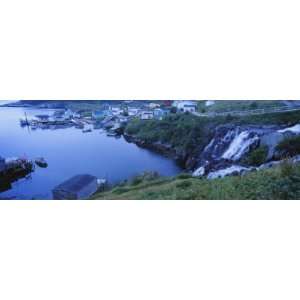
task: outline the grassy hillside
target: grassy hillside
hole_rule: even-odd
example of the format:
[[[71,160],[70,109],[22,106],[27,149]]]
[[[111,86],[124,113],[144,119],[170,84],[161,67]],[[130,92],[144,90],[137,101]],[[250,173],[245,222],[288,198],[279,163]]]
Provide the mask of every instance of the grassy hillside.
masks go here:
[[[150,143],[159,141],[168,144],[181,150],[192,152],[196,149],[203,147],[209,142],[217,125],[233,124],[238,125],[248,124],[259,125],[284,125],[289,126],[300,122],[300,111],[296,111],[279,113],[268,113],[259,115],[239,116],[233,116],[201,117],[194,116],[190,114],[172,114],[166,117],[162,120],[143,120],[135,119],[130,122],[125,129],[125,132],[138,138]]]
[[[271,101],[265,100],[261,101],[249,100],[228,100],[224,101],[215,101],[215,104],[210,106],[205,106],[205,101],[199,101],[198,106],[198,110],[201,112],[215,112],[222,113],[220,112],[240,111],[244,111],[256,109],[266,109],[285,106],[285,104],[281,101]]]
[[[300,199],[300,165],[293,165],[287,162],[282,165],[265,170],[249,173],[243,176],[235,176],[212,180],[194,178],[187,174],[182,174],[175,177],[145,178],[144,180],[132,181],[122,185],[116,186],[110,191],[94,195],[93,199],[148,199],[152,200],[159,199],[226,199]]]

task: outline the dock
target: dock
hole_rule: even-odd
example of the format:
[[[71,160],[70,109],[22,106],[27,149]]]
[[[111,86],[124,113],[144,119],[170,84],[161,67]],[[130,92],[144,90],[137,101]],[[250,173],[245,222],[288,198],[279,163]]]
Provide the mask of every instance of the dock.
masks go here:
[[[4,159],[3,157],[0,157],[0,189],[1,191],[9,189],[11,185],[11,183],[25,177],[34,171],[35,167],[34,162],[28,159],[24,158],[8,158]]]

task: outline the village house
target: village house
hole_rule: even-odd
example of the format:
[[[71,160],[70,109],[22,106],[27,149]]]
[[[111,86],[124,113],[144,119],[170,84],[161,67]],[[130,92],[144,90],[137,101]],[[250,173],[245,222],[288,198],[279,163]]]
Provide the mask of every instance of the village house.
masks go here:
[[[154,115],[153,111],[145,111],[141,112],[141,114],[140,119],[143,120],[148,120],[153,119]]]
[[[149,104],[149,108],[152,109],[158,108],[161,106],[157,103],[152,102],[152,103]]]
[[[124,112],[123,109],[117,106],[112,106],[111,105],[110,110],[112,114],[112,115],[116,116],[122,114]]]
[[[48,121],[49,119],[49,115],[37,115],[35,116],[38,120],[43,122],[44,121]]]
[[[154,118],[161,120],[164,116],[168,115],[169,111],[164,109],[158,108],[157,108],[153,110]]]
[[[197,108],[197,103],[193,101],[174,101],[173,106],[177,108],[178,111],[185,112],[196,112]]]
[[[215,104],[215,101],[211,100],[208,100],[205,102],[205,106],[208,106],[206,107],[211,106]]]
[[[139,109],[137,108],[131,108],[129,107],[127,111],[128,112],[128,116],[135,116],[139,113]]]
[[[103,110],[96,110],[98,111],[93,111],[92,116],[92,118],[96,120],[96,119],[100,119],[105,117],[107,112]]]

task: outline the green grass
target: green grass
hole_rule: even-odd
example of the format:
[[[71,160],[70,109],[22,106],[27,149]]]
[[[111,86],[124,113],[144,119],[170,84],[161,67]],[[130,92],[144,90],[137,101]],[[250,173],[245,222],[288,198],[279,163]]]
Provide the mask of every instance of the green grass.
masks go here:
[[[259,147],[247,154],[247,155],[243,160],[243,162],[251,166],[258,166],[262,164],[266,161],[268,153],[268,147],[266,146],[259,146]]]
[[[158,179],[150,181],[144,181],[134,186],[129,184],[121,187],[116,187],[107,192],[96,194],[91,198],[95,199],[148,199],[152,200],[159,199],[180,199],[187,200],[198,199],[200,200],[205,199],[209,200],[218,199],[222,199],[226,200],[235,199],[296,199],[300,198],[300,165],[291,165],[288,161],[280,166],[265,170],[249,173],[243,176],[233,176],[220,179],[211,180],[195,178],[191,177],[186,174],[182,176],[170,177],[162,177]]]
[[[282,141],[276,146],[276,150],[279,152],[281,157],[290,157],[300,154],[300,136],[292,136],[286,138]]]
[[[218,113],[236,111],[243,111],[259,109],[266,109],[286,106],[280,101],[270,101],[264,100],[260,101],[248,100],[228,100],[224,101],[215,101],[215,104],[207,107],[205,105],[205,101],[199,101],[198,106],[198,111],[201,112],[216,112]]]

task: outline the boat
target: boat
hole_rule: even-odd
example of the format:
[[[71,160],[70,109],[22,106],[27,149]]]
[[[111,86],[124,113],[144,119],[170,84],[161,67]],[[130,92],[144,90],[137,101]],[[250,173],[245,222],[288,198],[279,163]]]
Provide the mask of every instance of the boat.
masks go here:
[[[48,164],[44,158],[39,158],[35,159],[36,166],[37,165],[42,168],[46,168],[48,165]]]
[[[84,133],[92,132],[92,129],[85,129],[81,131]]]
[[[20,124],[22,127],[27,126],[29,126],[30,125],[28,120],[27,119],[23,120],[25,119],[20,119]]]
[[[115,132],[107,132],[107,136],[110,137],[116,137],[118,134]]]

